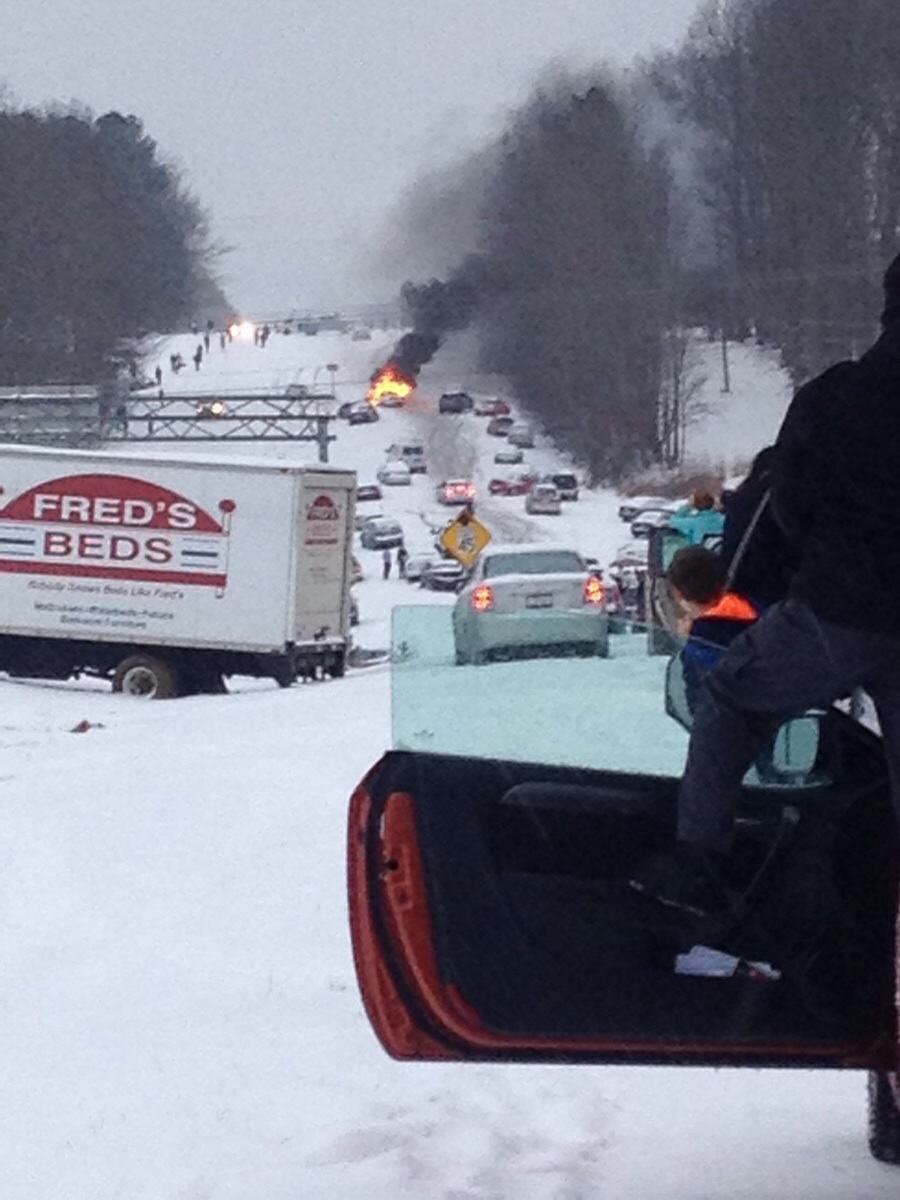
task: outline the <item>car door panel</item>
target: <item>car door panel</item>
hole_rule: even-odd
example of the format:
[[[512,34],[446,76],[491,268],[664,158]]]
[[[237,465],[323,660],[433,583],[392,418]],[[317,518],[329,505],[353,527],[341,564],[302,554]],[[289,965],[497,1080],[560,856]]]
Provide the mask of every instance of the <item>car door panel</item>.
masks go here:
[[[349,838],[350,910],[358,977],[371,1023],[391,1055],[415,1059],[523,1059],[544,1061],[811,1065],[886,1068],[893,1060],[893,904],[896,856],[884,777],[876,740],[834,715],[828,744],[853,786],[838,783],[805,793],[798,812],[777,789],[746,792],[735,860],[747,878],[764,871],[741,927],[727,931],[726,947],[744,957],[769,957],[782,972],[781,980],[690,978],[674,973],[674,958],[697,932],[627,888],[628,870],[642,855],[671,843],[676,783],[668,778],[393,751],[371,773],[352,799]]]

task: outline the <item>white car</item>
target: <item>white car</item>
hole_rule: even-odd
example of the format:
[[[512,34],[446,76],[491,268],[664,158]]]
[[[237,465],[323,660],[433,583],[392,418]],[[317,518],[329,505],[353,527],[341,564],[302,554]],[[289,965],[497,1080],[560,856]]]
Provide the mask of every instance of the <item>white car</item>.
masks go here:
[[[640,513],[651,510],[665,510],[674,512],[684,501],[673,501],[662,497],[646,496],[635,496],[623,502],[618,509],[620,519],[629,523],[635,520]]]
[[[574,654],[587,657],[608,657],[609,635],[603,582],[587,569],[583,556],[573,549],[540,544],[490,545],[481,555],[468,582],[454,605],[452,621],[457,665],[481,664],[492,658]]]
[[[379,482],[386,486],[410,486],[412,474],[408,465],[401,460],[393,460],[383,464],[378,468],[376,475]]]
[[[387,455],[390,460],[401,461],[406,464],[412,473],[425,473],[426,467],[424,445],[420,442],[398,442],[391,445],[387,451]]]
[[[496,452],[493,460],[495,464],[504,465],[511,465],[522,464],[524,461],[524,451],[519,447],[514,447]]]
[[[533,515],[560,515],[562,506],[559,492],[553,484],[543,483],[537,483],[525,497],[525,511]]]

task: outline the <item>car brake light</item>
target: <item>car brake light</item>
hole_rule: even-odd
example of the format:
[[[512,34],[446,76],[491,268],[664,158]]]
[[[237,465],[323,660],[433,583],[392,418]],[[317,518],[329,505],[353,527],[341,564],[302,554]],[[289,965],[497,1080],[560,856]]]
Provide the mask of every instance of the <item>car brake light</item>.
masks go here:
[[[471,597],[472,608],[477,612],[485,612],[491,610],[494,606],[494,595],[493,588],[489,585],[483,584],[475,588]]]
[[[590,576],[585,580],[583,597],[584,603],[596,606],[601,606],[604,602],[604,587],[602,582],[595,576]]]

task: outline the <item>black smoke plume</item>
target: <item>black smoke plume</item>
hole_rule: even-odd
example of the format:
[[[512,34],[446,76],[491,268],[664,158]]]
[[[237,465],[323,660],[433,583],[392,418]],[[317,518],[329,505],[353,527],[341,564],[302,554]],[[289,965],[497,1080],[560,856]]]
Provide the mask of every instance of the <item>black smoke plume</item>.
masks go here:
[[[499,281],[487,258],[481,255],[469,255],[446,281],[434,279],[422,284],[406,282],[401,289],[401,297],[406,314],[412,329],[398,341],[387,363],[373,374],[373,379],[389,368],[399,372],[414,385],[422,367],[432,359],[447,335],[466,328],[478,312],[496,296],[500,289]]]

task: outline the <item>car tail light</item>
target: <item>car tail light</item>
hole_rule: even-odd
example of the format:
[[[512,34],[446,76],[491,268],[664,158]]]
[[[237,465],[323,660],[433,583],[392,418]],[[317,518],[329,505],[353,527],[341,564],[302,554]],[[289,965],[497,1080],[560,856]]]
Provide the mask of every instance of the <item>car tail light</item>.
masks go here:
[[[587,578],[584,585],[583,600],[585,604],[589,604],[595,606],[602,606],[604,602],[604,588],[603,584],[597,577],[592,575]]]
[[[489,585],[484,584],[476,587],[472,593],[471,600],[473,609],[477,612],[485,612],[494,608],[494,595],[493,588]]]

